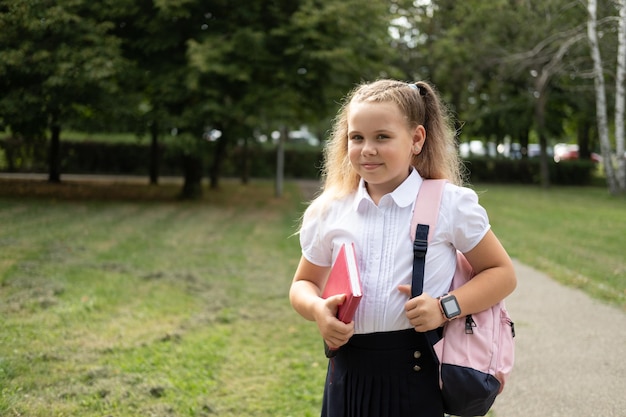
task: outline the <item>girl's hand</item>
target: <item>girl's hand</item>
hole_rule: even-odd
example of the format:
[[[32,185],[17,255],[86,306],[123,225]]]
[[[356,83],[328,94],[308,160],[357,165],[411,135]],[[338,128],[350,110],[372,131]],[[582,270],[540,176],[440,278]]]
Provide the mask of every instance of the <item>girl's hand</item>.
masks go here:
[[[346,295],[342,294],[330,297],[326,299],[320,299],[315,308],[314,316],[321,335],[329,348],[336,349],[347,343],[354,333],[354,322],[347,324],[342,322],[336,318],[338,308],[345,300]]]
[[[420,294],[422,295],[409,299],[405,304],[405,310],[407,318],[416,331],[420,332],[424,332],[435,329],[441,326],[447,321],[441,311],[439,300],[432,297],[425,293]],[[400,285],[397,289],[411,298],[411,285]]]

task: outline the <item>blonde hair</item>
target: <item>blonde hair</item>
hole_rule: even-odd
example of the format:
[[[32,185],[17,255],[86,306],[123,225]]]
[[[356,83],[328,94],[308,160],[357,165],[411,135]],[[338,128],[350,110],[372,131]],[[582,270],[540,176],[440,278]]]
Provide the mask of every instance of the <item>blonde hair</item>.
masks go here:
[[[322,176],[324,181],[323,190],[315,201],[324,206],[330,201],[343,197],[355,191],[358,187],[360,177],[352,167],[348,155],[348,117],[350,102],[391,102],[396,104],[404,115],[411,130],[422,124],[426,132],[426,140],[419,155],[413,155],[412,164],[424,179],[445,179],[454,184],[463,185],[462,164],[456,147],[456,132],[450,114],[433,86],[423,81],[409,83],[393,80],[382,79],[371,83],[360,84],[346,96],[334,121],[329,140],[325,143]]]

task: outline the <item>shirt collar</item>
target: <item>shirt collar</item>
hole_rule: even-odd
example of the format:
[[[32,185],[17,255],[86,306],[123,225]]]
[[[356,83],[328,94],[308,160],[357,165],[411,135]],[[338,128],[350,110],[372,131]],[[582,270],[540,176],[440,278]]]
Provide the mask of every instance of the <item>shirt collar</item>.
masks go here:
[[[399,207],[406,207],[413,204],[416,198],[418,190],[420,189],[423,180],[419,174],[416,169],[412,168],[410,174],[404,182],[391,193],[391,196]]]
[[[416,169],[412,168],[409,175],[392,193],[388,194],[393,200],[396,205],[400,207],[406,207],[414,203],[417,193],[423,181]],[[364,180],[361,177],[355,196],[353,208],[356,212],[365,201],[373,202],[367,191]]]

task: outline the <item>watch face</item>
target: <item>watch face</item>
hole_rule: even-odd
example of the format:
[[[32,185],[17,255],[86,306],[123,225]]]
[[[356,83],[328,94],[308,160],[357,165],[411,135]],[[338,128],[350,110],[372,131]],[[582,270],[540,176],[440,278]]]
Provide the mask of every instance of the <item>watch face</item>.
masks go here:
[[[460,314],[460,309],[457,301],[454,296],[450,296],[441,299],[442,307],[444,311],[447,318],[452,318]]]

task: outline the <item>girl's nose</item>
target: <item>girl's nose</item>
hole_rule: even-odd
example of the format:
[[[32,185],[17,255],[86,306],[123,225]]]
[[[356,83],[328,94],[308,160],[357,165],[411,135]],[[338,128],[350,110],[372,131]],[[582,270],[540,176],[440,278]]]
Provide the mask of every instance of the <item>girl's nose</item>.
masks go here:
[[[376,146],[375,142],[366,140],[363,143],[363,145],[361,153],[363,155],[374,155],[377,153]]]

